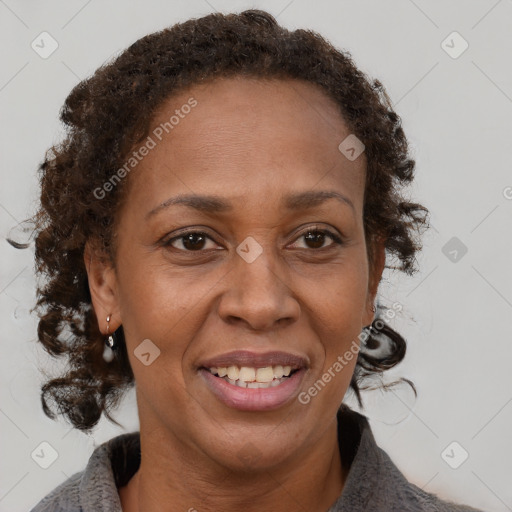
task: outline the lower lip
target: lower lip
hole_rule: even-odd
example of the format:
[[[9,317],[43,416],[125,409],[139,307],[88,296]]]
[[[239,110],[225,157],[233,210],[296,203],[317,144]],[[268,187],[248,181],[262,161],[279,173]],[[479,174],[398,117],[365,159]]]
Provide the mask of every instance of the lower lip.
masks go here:
[[[232,408],[245,411],[262,411],[273,410],[283,406],[297,396],[301,382],[305,373],[305,369],[300,369],[277,386],[266,388],[243,388],[230,384],[222,378],[216,376],[207,370],[201,368],[200,373],[205,380],[209,388],[219,400],[229,407]]]

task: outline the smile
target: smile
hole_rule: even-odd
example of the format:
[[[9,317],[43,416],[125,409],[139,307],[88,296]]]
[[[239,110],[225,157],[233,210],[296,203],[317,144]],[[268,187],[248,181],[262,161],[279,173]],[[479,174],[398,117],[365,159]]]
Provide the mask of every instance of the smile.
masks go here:
[[[254,381],[247,382],[240,379],[229,381],[227,376],[221,377],[213,373],[208,369],[201,369],[199,373],[209,390],[221,403],[230,408],[245,411],[265,411],[277,409],[284,406],[292,401],[298,396],[306,369],[302,368],[291,372],[289,376],[284,376],[280,379],[273,379],[269,382],[261,383]]]
[[[240,369],[238,366],[220,367],[219,368],[213,367],[209,368],[210,373],[218,377],[223,379],[230,384],[236,386],[243,388],[256,389],[264,389],[278,386],[284,382],[292,374],[292,370],[291,366],[285,366],[277,365],[258,368],[243,366]]]

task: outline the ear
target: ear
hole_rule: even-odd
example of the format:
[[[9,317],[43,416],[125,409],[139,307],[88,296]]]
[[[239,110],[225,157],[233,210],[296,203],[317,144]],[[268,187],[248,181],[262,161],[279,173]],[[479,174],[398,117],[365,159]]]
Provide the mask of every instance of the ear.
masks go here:
[[[93,306],[98,322],[99,331],[106,334],[107,330],[107,316],[111,315],[109,326],[109,333],[113,332],[122,324],[117,292],[117,284],[115,271],[108,259],[97,247],[94,243],[89,240],[85,245],[84,254],[84,262],[88,277],[88,282]]]
[[[374,320],[375,314],[372,309],[374,307],[376,295],[385,265],[386,258],[385,247],[385,238],[377,237],[375,240],[373,250],[373,265],[370,269],[368,285],[367,299],[365,311],[363,317],[364,326],[369,325]]]

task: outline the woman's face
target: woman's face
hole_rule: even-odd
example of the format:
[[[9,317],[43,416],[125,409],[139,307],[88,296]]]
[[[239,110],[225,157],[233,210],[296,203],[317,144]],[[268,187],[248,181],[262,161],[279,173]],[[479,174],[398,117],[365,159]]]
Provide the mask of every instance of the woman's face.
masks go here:
[[[128,196],[120,216],[116,270],[105,268],[101,285],[92,284],[94,306],[104,333],[106,315],[112,313],[111,330],[122,324],[136,384],[141,430],[177,443],[183,449],[231,468],[270,466],[292,458],[317,442],[333,420],[349,385],[357,359],[343,357],[348,352],[356,353],[360,331],[374,319],[371,308],[382,269],[382,250],[374,271],[369,270],[362,215],[366,160],[363,152],[357,159],[347,158],[337,147],[350,133],[335,105],[321,90],[303,81],[232,78],[194,86],[162,104],[151,127],[147,153],[130,171]],[[176,203],[176,197],[211,196]]]

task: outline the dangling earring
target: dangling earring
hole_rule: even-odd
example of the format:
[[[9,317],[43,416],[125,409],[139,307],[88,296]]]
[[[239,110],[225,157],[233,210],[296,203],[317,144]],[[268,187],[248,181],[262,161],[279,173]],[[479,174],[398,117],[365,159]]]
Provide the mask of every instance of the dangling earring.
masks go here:
[[[364,327],[363,330],[365,331],[365,335],[364,335],[362,340],[361,341],[362,346],[367,346],[368,342],[370,339],[373,333],[373,320],[369,325]],[[376,306],[372,304],[372,312],[375,313],[376,311]]]
[[[371,333],[373,330],[373,320],[368,326],[364,327],[364,329],[368,329]],[[376,311],[376,306],[374,305],[372,305],[372,312],[375,313]]]
[[[107,319],[107,338],[105,341],[105,345],[103,354],[103,358],[105,362],[110,363],[114,358],[114,353],[113,349],[115,348],[115,343],[114,338],[112,334],[109,335],[109,323],[112,315],[108,315],[106,321]]]

